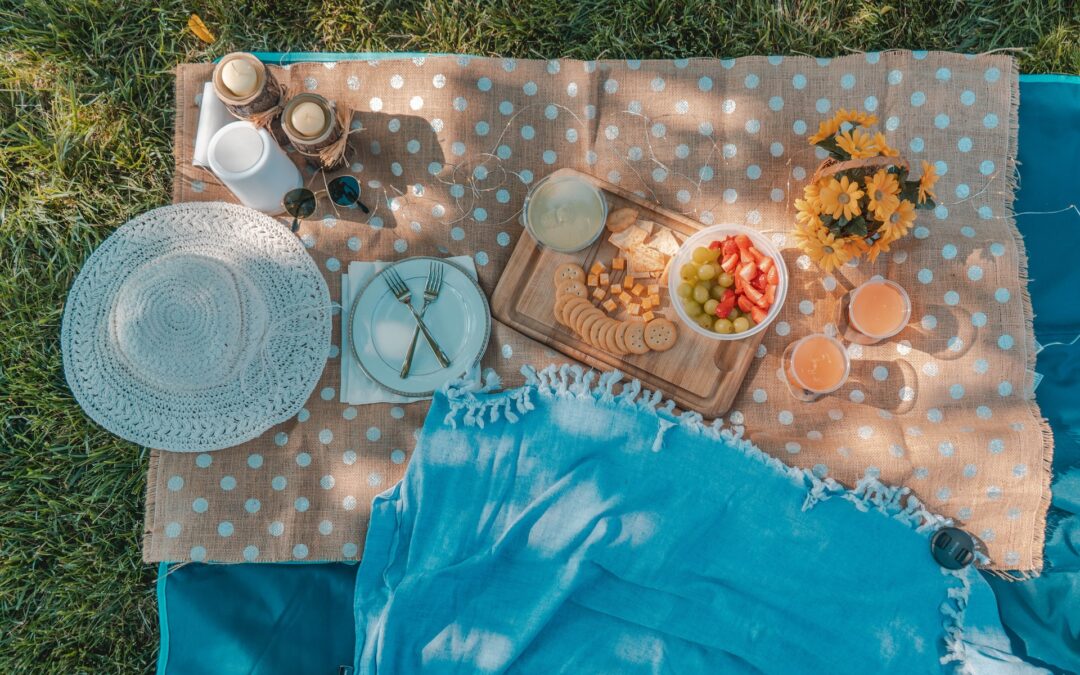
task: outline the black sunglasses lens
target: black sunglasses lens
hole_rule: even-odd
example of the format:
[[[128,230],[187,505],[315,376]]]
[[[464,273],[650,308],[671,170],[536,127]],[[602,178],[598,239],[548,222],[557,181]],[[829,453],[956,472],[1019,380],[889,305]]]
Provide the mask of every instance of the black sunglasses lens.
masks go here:
[[[341,176],[331,181],[328,185],[328,192],[331,199],[334,203],[340,206],[352,206],[358,202],[360,194],[360,186],[357,180],[351,176]]]
[[[292,216],[296,218],[305,218],[314,213],[316,206],[316,199],[314,194],[311,190],[304,188],[298,188],[288,192],[283,199],[283,204],[287,212]]]

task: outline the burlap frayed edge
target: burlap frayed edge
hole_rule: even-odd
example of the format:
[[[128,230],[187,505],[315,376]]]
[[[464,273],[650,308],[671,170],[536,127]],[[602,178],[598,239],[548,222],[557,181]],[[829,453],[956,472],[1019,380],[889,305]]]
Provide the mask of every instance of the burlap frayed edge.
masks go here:
[[[1026,400],[1029,412],[1039,427],[1043,445],[1040,505],[1037,515],[1036,526],[1031,536],[1029,553],[1032,562],[1030,567],[1013,570],[984,570],[997,577],[1009,581],[1021,581],[1037,577],[1041,574],[1044,564],[1043,554],[1047,517],[1052,497],[1051,489],[1054,442],[1052,431],[1048,421],[1042,414],[1033,393],[1033,382],[1028,382],[1029,377],[1035,373],[1037,357],[1035,344],[1032,301],[1029,288],[1028,257],[1025,244],[1016,224],[1014,205],[1015,195],[1019,185],[1017,162],[1019,122],[1018,116],[1019,100],[1019,73],[1017,61],[1013,56],[1008,55],[1011,90],[1010,94],[1008,148],[1005,173],[1006,187],[1002,196],[1002,208],[1017,251],[1019,279],[1024,318],[1024,342],[1026,353],[1027,371],[1024,385],[1025,395],[1030,394]]]
[[[143,562],[149,564],[156,564],[157,561],[153,555],[154,539],[153,524],[158,522],[157,503],[157,486],[159,470],[159,456],[156,452],[151,450],[147,475],[147,483],[145,501],[145,510],[142,541],[142,554]]]

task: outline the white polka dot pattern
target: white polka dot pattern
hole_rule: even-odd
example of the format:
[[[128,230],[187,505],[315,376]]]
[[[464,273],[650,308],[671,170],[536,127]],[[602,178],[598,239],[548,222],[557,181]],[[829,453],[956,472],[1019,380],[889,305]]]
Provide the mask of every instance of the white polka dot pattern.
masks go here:
[[[846,266],[825,278],[804,255],[788,256],[792,296],[766,337],[727,421],[744,425],[757,443],[787,461],[849,484],[868,471],[889,482],[907,484],[935,510],[954,517],[969,516],[964,526],[996,533],[989,552],[1030,566],[1039,547],[1025,534],[1036,530],[1042,445],[1025,387],[1029,339],[1018,278],[1020,260],[1010,220],[1010,98],[1016,86],[1010,59],[999,55],[975,57],[929,53],[922,62],[901,51],[817,61],[808,58],[662,61],[541,61],[440,57],[340,63],[330,72],[317,65],[293,65],[285,76],[298,88],[312,77],[320,93],[347,101],[362,124],[345,172],[358,176],[373,214],[324,206],[299,232],[337,297],[340,271],[349,260],[422,255],[471,255],[485,291],[492,291],[521,232],[518,210],[531,183],[564,165],[602,177],[705,223],[748,222],[790,250],[790,203],[820,161],[805,141],[823,115],[858,106],[876,113],[887,138],[917,166],[921,159],[937,163],[939,209],[920,213],[915,233],[873,264]],[[215,453],[212,463],[156,453],[155,500],[147,558],[185,560],[200,546],[208,559],[244,561],[244,546],[257,546],[259,560],[343,559],[358,557],[371,498],[398,480],[407,464],[426,405],[348,407],[315,395],[300,415],[241,447]],[[852,382],[817,405],[795,403],[775,375],[786,344],[811,331],[837,331],[840,294],[875,273],[897,279],[912,293],[914,324],[892,342],[852,348]],[[541,365],[557,359],[547,350],[495,324],[486,362],[514,387],[522,363]],[[186,166],[187,148],[177,147],[179,192],[186,200],[228,198],[204,172]],[[193,97],[207,67],[181,67],[179,85]],[[325,370],[316,392],[339,389],[337,363]],[[188,135],[195,127],[197,107],[180,106],[178,121]],[[217,484],[225,474],[236,477],[237,488],[225,493]],[[231,537],[218,536],[217,522],[234,525]],[[196,497],[208,499],[205,514],[191,510]],[[246,464],[253,451],[264,457],[258,470]],[[171,475],[184,478],[179,490],[168,489]],[[247,498],[259,500],[255,514],[244,511]],[[948,458],[938,449],[943,441],[954,443]],[[193,179],[207,182],[201,193],[189,186]],[[304,512],[294,508],[300,496],[310,501]],[[321,225],[324,214],[336,217],[335,227]]]

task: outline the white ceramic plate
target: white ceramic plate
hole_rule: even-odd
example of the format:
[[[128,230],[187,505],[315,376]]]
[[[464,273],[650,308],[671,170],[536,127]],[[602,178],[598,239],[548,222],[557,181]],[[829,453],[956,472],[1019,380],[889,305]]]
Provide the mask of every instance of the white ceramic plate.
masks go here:
[[[479,286],[462,268],[444,259],[417,257],[400,261],[376,274],[356,295],[349,317],[351,349],[362,370],[376,382],[390,391],[407,396],[429,396],[448,381],[462,375],[482,357],[490,335],[490,312],[487,300]],[[442,368],[421,334],[418,339],[409,376],[403,379],[400,372],[415,325],[411,312],[390,292],[384,274],[394,268],[411,291],[413,306],[419,311],[423,303],[423,294],[432,260],[445,267],[441,294],[428,308],[424,318],[425,324],[450,360],[450,367]]]

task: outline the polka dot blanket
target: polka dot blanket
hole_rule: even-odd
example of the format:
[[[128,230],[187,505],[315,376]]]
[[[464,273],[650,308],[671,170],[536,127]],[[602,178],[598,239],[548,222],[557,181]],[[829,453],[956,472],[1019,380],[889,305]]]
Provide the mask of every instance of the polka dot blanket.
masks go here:
[[[387,260],[413,255],[472,255],[484,290],[491,294],[522,231],[518,213],[530,184],[565,165],[596,175],[707,224],[733,221],[758,228],[782,247],[793,278],[785,308],[769,330],[725,423],[741,426],[760,448],[791,464],[852,485],[867,474],[910,489],[933,511],[950,517],[985,540],[992,568],[1033,573],[1040,570],[1052,441],[1032,396],[1034,350],[1024,248],[1012,220],[1018,82],[1013,59],[1004,55],[968,56],[934,52],[885,52],[824,59],[801,57],[582,62],[448,57],[309,63],[274,69],[292,91],[315,91],[354,109],[348,164],[337,172],[358,177],[371,215],[323,203],[298,232],[339,299],[341,273],[350,260]],[[338,403],[340,344],[334,343],[317,391],[297,417],[238,447],[196,456],[152,453],[144,557],[148,560],[260,561],[358,559],[373,497],[400,480],[429,404],[350,406]],[[914,162],[933,161],[940,175],[937,209],[921,212],[912,235],[877,259],[823,274],[788,239],[795,219],[792,201],[823,158],[805,140],[821,120],[842,107],[875,112],[888,139]],[[841,293],[877,273],[896,280],[912,294],[914,322],[895,339],[870,347],[851,346],[853,374],[845,388],[813,404],[795,402],[777,376],[782,350],[793,339],[814,331],[834,332]],[[233,199],[208,171],[190,165],[201,91],[211,64],[180,66],[177,76],[175,201]],[[520,366],[565,360],[495,321],[485,364],[515,387]],[[309,185],[321,187],[322,177],[308,167]]]

